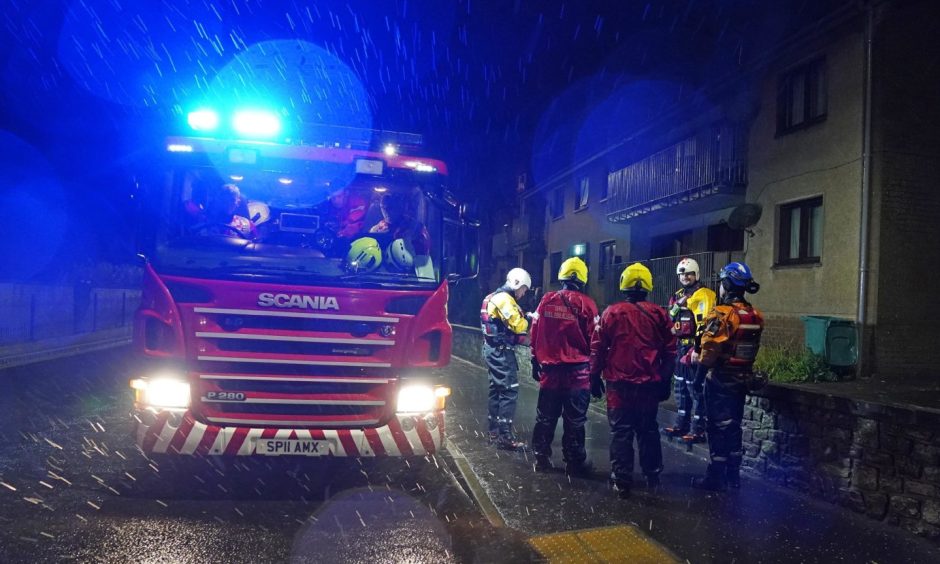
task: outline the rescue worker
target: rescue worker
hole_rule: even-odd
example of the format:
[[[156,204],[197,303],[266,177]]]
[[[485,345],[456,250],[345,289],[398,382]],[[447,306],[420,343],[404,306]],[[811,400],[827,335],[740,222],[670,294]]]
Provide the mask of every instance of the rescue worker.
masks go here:
[[[657,418],[658,404],[668,398],[676,355],[676,341],[669,316],[663,308],[646,301],[647,294],[653,289],[651,272],[644,265],[635,263],[625,268],[620,277],[620,288],[626,299],[605,309],[591,343],[590,375],[592,396],[599,398],[604,394],[606,382],[608,420],[611,428],[610,451],[612,478],[621,499],[629,497],[633,480],[634,436],[638,446],[640,467],[651,490],[660,485],[659,475],[662,470],[662,452]]]
[[[599,318],[596,303],[583,291],[588,279],[588,268],[581,258],[574,257],[563,262],[556,277],[562,284],[562,290],[545,294],[537,307],[531,329],[532,365],[532,376],[540,385],[536,418],[531,442],[535,457],[535,471],[547,471],[551,469],[552,444],[559,416],[563,419],[562,451],[568,475],[588,475],[594,467],[586,458],[585,443],[585,425],[590,398],[589,360],[591,338]]]
[[[687,257],[681,259],[677,265],[676,271],[681,287],[670,299],[668,309],[673,325],[673,333],[677,338],[677,359],[674,380],[674,391],[676,396],[677,412],[674,426],[665,428],[666,435],[674,437],[680,437],[687,443],[703,442],[705,438],[705,411],[701,382],[695,382],[696,368],[691,362],[690,355],[702,328],[705,315],[714,307],[716,300],[715,292],[701,284],[699,264],[693,259]]]
[[[735,488],[740,487],[740,467],[742,459],[742,422],[746,391],[757,388],[760,380],[753,374],[753,366],[759,347],[764,322],[761,313],[745,300],[744,293],[756,293],[759,289],[746,263],[732,262],[720,271],[719,304],[706,316],[699,354],[700,371],[707,371],[704,382],[704,387],[710,460],[705,476],[692,479],[692,487],[714,491],[723,491],[729,485]]]
[[[484,298],[481,308],[481,322],[484,339],[482,354],[489,373],[488,429],[490,442],[505,450],[517,450],[523,447],[523,443],[516,440],[512,427],[518,393],[518,366],[515,354],[515,345],[524,344],[528,327],[527,317],[519,307],[516,300],[521,299],[531,286],[531,277],[523,268],[513,268],[507,274],[505,284]]]

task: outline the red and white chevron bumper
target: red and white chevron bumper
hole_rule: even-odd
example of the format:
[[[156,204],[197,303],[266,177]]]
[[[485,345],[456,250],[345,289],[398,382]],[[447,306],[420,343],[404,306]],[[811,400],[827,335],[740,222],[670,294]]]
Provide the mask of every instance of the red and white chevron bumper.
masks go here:
[[[137,413],[138,424],[136,435],[138,446],[147,454],[158,453],[188,455],[220,455],[243,456],[259,454],[257,445],[260,440],[316,440],[329,448],[316,454],[340,457],[384,457],[421,456],[434,453],[444,447],[444,412],[440,411],[423,416],[397,415],[383,427],[355,429],[303,429],[259,428],[235,426],[219,426],[198,422],[189,411],[182,413],[164,411],[156,413],[147,411]]]

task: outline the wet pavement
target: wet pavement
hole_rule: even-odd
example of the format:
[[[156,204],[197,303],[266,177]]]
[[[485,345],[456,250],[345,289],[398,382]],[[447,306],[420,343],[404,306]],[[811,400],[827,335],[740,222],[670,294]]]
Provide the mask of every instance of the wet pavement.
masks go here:
[[[462,452],[505,525],[530,536],[630,523],[688,562],[939,562],[940,552],[934,546],[903,531],[747,476],[743,478],[742,490],[718,494],[695,491],[689,487],[691,477],[701,473],[705,466],[704,448],[690,452],[664,441],[663,491],[653,494],[638,486],[629,500],[620,500],[607,484],[609,431],[604,413],[593,409],[589,415],[587,434],[588,454],[599,471],[590,479],[570,478],[560,470],[550,474],[535,473],[530,452],[510,453],[493,449],[485,441],[487,384],[484,369],[456,359],[449,371],[454,392],[448,406],[448,439]],[[537,393],[536,384],[523,374],[516,419],[520,438],[529,439],[535,412]],[[560,453],[561,428],[556,432],[554,465],[563,469]],[[671,421],[669,412],[660,412],[660,423]],[[642,475],[636,474],[636,482],[642,485]]]
[[[447,414],[447,436],[454,448],[439,456],[406,460],[294,459],[144,458],[131,440],[128,351],[121,349],[0,372],[0,562],[508,562],[563,561],[563,555],[579,553],[572,561],[807,562],[938,562],[940,555],[933,546],[902,531],[746,477],[742,491],[718,495],[691,491],[688,480],[704,468],[703,453],[665,446],[664,491],[654,496],[638,486],[631,500],[619,500],[606,483],[608,426],[602,412],[590,413],[587,448],[599,471],[591,479],[569,478],[562,472],[536,474],[529,454],[493,450],[484,440],[487,376],[480,367],[456,359],[444,373],[454,391]],[[528,438],[537,394],[534,382],[523,380],[517,417],[521,437]]]
[[[404,460],[314,459],[145,459],[132,443],[126,350],[115,351],[0,371],[0,562],[388,562],[468,562],[531,561],[537,557],[519,531],[492,526],[481,514],[451,470],[453,463],[448,455]]]

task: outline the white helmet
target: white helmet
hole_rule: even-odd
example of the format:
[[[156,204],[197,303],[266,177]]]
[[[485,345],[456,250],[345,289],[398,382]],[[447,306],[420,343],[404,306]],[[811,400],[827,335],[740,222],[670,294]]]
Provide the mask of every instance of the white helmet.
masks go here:
[[[412,243],[402,238],[397,238],[387,247],[386,254],[386,264],[390,269],[404,271],[412,270],[414,266],[415,251]]]
[[[517,267],[512,269],[507,273],[506,284],[511,290],[516,290],[523,286],[530,288],[532,287],[531,277],[526,270]]]
[[[698,263],[692,258],[685,257],[680,260],[676,268],[676,273],[677,275],[685,273],[694,273],[698,279],[700,271]]]

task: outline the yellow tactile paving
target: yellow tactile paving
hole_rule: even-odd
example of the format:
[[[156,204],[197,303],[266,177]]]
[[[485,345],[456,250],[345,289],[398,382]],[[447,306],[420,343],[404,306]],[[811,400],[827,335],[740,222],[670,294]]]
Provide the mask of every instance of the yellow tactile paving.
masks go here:
[[[530,544],[550,563],[608,563],[627,562],[635,564],[649,563],[678,562],[677,558],[662,546],[645,535],[636,527],[628,524],[608,527],[580,530],[539,536],[529,539]]]

